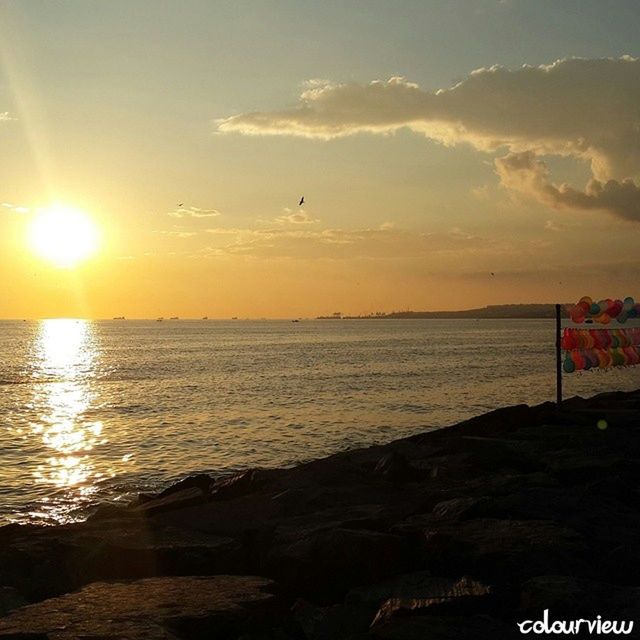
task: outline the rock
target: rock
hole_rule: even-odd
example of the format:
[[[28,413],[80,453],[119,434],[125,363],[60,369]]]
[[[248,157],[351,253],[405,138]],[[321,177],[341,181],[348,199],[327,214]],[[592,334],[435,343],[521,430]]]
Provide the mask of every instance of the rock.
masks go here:
[[[318,607],[302,599],[298,599],[292,608],[293,617],[307,640],[339,640],[351,638],[355,635],[365,633],[369,628],[373,619],[374,612],[370,607],[361,605],[346,605],[340,604],[327,607]]]
[[[284,540],[276,539],[264,562],[264,572],[287,589],[305,596],[311,595],[321,598],[336,598],[342,596],[349,588],[383,578],[405,570],[410,558],[407,546],[401,537],[372,531],[333,528],[326,530],[314,531],[307,534],[290,532]]]
[[[276,469],[271,470],[263,469],[251,469],[244,472],[217,481],[213,493],[213,498],[224,500],[240,497],[261,487],[270,479],[279,475],[280,471]]]
[[[374,474],[383,478],[389,481],[399,483],[417,481],[422,480],[423,474],[412,466],[404,455],[396,451],[392,451],[379,459],[374,469]]]
[[[22,638],[35,637],[26,634],[43,634],[51,640],[106,640],[175,640],[183,638],[237,637],[246,631],[255,631],[271,626],[278,607],[278,600],[269,592],[273,584],[264,578],[248,576],[215,576],[211,577],[186,577],[154,578],[124,583],[93,583],[76,592],[21,608],[0,620],[0,638],[18,637]]]
[[[0,586],[0,617],[5,615],[9,612],[22,606],[27,604],[27,602],[22,596],[17,589],[5,586]]]
[[[149,527],[110,529],[94,532],[91,536],[77,540],[86,551],[86,559],[83,563],[87,574],[95,580],[114,578],[134,578],[167,575],[207,575],[219,573],[241,573],[246,570],[242,545],[233,539],[172,527]]]
[[[536,575],[553,573],[589,575],[588,549],[577,532],[548,521],[529,520],[525,521],[483,518],[453,523],[436,524],[423,530],[424,539],[423,546],[425,566],[435,572],[445,575],[475,575],[485,578],[506,581],[527,579]]]
[[[620,620],[637,618],[640,607],[640,587],[623,587],[569,576],[555,575],[546,575],[533,578],[523,584],[519,606],[522,618],[525,614],[538,614],[545,609],[552,611],[555,617],[564,617],[592,619],[595,611],[601,616]]]
[[[147,521],[92,521],[67,527],[46,527],[23,537],[16,537],[11,543],[0,546],[0,582],[17,588],[30,600],[39,600],[77,589],[90,581],[147,577],[163,575],[198,575],[220,573],[247,573],[245,553],[242,545],[233,539],[174,527],[159,526]]]
[[[389,603],[387,609],[391,610],[400,609],[415,609],[442,601],[465,597],[476,597],[488,595],[490,591],[489,587],[466,577],[460,578],[452,578],[433,576],[427,571],[420,571],[392,577],[385,581],[365,586],[357,587],[349,591],[345,599],[345,603],[367,605],[377,610]]]
[[[164,496],[146,501],[131,509],[132,513],[151,515],[167,511],[175,510],[200,504],[207,501],[208,494],[203,491],[200,487],[194,486],[192,487],[183,489],[168,493]]]
[[[136,516],[126,507],[110,503],[100,503],[88,518],[90,520],[121,520],[135,518]]]
[[[459,520],[477,510],[479,506],[486,502],[486,498],[464,497],[460,497],[438,503],[434,508],[432,512],[433,518],[439,520]]]
[[[372,624],[374,625],[387,620],[399,614],[432,612],[436,611],[442,614],[465,616],[475,613],[485,613],[484,609],[488,607],[488,602],[489,589],[483,585],[467,578],[463,578],[448,589],[434,589],[431,594],[424,597],[412,597],[390,598],[382,604]]]
[[[447,617],[428,615],[421,616],[398,616],[373,627],[365,638],[380,640],[513,640],[523,637],[516,633],[517,628],[514,624],[508,625],[501,621],[487,616],[477,615],[465,617]]]
[[[197,488],[201,490],[205,494],[209,494],[215,482],[215,479],[207,474],[203,473],[189,476],[168,487],[158,494],[157,498],[163,498],[186,489]],[[147,502],[144,498],[141,502]]]

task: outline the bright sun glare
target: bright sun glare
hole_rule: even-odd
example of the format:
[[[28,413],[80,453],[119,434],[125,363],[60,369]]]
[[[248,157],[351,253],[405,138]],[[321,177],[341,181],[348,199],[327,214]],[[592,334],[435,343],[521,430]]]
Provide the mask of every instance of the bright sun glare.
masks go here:
[[[37,255],[60,267],[72,267],[93,255],[98,247],[98,228],[87,214],[80,210],[61,205],[54,205],[45,209],[39,210],[30,227],[30,239],[31,247]]]

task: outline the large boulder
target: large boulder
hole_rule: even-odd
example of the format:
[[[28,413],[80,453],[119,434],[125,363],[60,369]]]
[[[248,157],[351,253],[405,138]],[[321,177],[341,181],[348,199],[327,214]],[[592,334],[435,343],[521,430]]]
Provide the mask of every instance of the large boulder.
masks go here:
[[[155,578],[123,583],[93,583],[76,592],[20,608],[0,621],[0,638],[31,638],[44,637],[50,640],[105,640],[175,640],[182,638],[238,637],[245,631],[252,631],[270,627],[278,608],[278,601],[270,591],[272,583],[264,578],[249,576],[215,576],[211,577],[173,577]]]
[[[343,595],[349,588],[383,578],[406,570],[410,557],[404,540],[398,536],[366,530],[332,528],[309,532],[288,532],[284,539],[276,539],[265,559],[263,571],[287,589],[306,596],[337,598]]]
[[[578,533],[550,521],[479,518],[460,522],[428,524],[421,532],[422,538],[423,561],[426,567],[442,575],[472,575],[505,582],[520,581],[543,573],[578,574],[586,575],[590,573],[587,547]]]
[[[22,606],[27,604],[27,602],[22,596],[18,590],[12,587],[0,586],[0,616],[4,616],[9,612]]]
[[[204,575],[220,573],[246,573],[246,559],[242,545],[233,539],[174,527],[160,527],[144,521],[112,521],[108,523],[92,521],[64,529],[49,527],[16,537],[0,549],[0,579],[3,583],[17,588],[31,600],[38,600],[74,590],[89,582],[100,580],[135,578],[169,575]]]

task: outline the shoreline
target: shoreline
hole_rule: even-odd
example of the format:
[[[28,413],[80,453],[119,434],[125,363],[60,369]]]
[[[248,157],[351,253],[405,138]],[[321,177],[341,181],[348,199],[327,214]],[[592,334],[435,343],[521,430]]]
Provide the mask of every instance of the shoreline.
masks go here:
[[[640,614],[640,492],[640,390],[564,400],[560,412],[553,403],[508,406],[453,425],[375,446],[350,450],[285,469],[251,469],[231,477],[189,476],[156,494],[145,494],[126,507],[103,506],[83,522],[57,526],[9,525],[0,528],[0,624],[0,638],[30,633],[50,638],[103,637],[203,638],[224,628],[231,638],[314,640],[334,638],[518,638],[516,620],[541,618],[544,609],[590,619],[600,614],[624,621]],[[161,595],[170,592],[175,611],[169,617]],[[194,585],[211,598],[194,604]]]

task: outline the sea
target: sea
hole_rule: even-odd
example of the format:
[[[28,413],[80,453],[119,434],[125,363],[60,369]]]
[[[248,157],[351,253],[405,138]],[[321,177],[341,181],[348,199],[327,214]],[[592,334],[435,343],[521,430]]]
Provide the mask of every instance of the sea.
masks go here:
[[[446,426],[496,408],[519,403],[535,404],[555,399],[554,320],[435,320],[429,319],[291,320],[168,320],[162,321],[51,319],[47,321],[0,321],[0,523],[61,523],[84,519],[98,503],[127,501],[140,492],[155,490],[196,471],[224,475],[252,467],[284,467],[347,449],[379,443]],[[565,396],[589,396],[605,391],[640,388],[640,367],[564,375]]]

